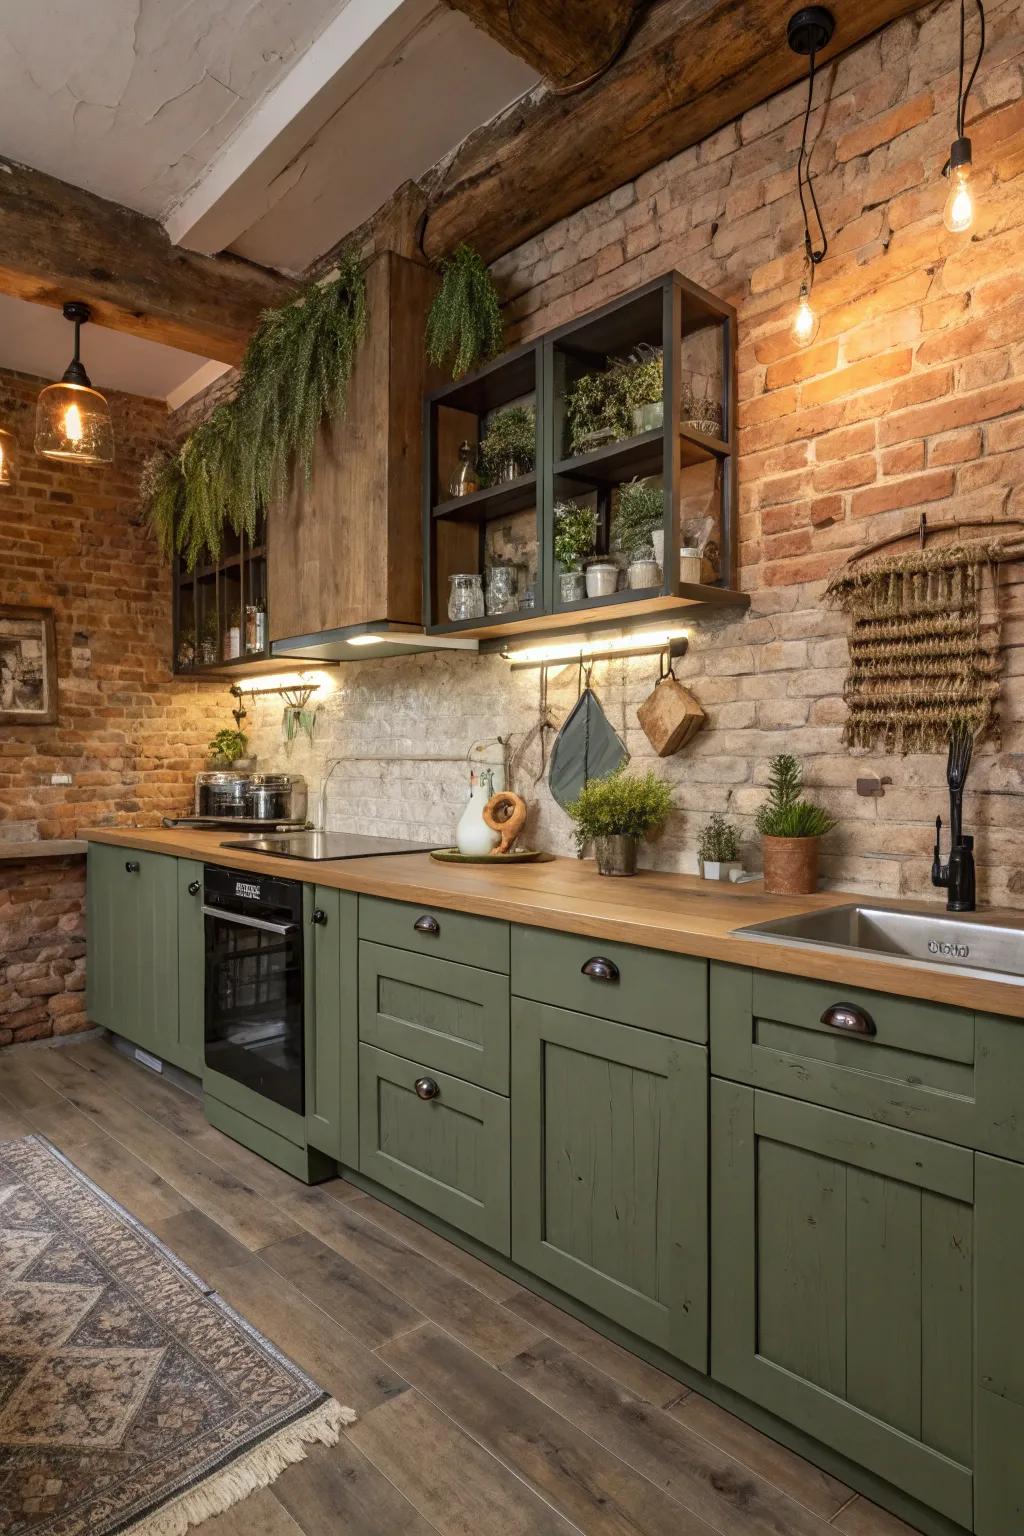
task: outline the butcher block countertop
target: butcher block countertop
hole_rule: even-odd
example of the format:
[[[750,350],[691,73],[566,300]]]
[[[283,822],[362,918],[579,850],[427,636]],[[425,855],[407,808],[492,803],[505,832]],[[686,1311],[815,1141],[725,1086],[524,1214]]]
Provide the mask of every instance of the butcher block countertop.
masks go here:
[[[939,1002],[977,1011],[1024,1018],[1024,985],[1011,979],[964,974],[953,969],[895,957],[847,953],[734,934],[738,927],[864,899],[841,891],[789,898],[765,895],[759,881],[740,886],[709,883],[692,876],[643,871],[629,879],[599,877],[592,862],[558,858],[549,862],[503,866],[441,864],[422,854],[380,856],[313,863],[222,848],[229,831],[115,828],[81,830],[87,841],[199,860],[250,872],[277,875],[364,894],[476,914],[726,962]],[[885,899],[881,905],[941,913],[942,907]],[[991,916],[1020,917],[992,909]]]

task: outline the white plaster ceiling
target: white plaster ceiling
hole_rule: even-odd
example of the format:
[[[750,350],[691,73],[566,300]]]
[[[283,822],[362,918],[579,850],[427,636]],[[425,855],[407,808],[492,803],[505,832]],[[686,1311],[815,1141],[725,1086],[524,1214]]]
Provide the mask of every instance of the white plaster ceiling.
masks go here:
[[[93,383],[102,390],[115,390],[168,401],[172,409],[224,372],[225,365],[209,362],[201,357],[95,325],[87,325],[82,332],[82,359]],[[73,327],[57,310],[0,294],[0,367],[50,380],[61,377],[73,351]]]

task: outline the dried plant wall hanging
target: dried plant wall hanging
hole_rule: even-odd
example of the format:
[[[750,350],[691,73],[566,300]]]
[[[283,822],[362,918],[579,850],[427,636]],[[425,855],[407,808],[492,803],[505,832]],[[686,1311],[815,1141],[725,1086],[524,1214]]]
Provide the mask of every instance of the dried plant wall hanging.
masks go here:
[[[942,750],[954,732],[966,730],[976,742],[998,731],[997,709],[1000,663],[999,565],[1024,553],[1022,538],[996,538],[918,548],[861,565],[856,556],[831,579],[823,600],[848,614],[850,666],[843,690],[849,714],[843,737],[847,745],[904,754]]]

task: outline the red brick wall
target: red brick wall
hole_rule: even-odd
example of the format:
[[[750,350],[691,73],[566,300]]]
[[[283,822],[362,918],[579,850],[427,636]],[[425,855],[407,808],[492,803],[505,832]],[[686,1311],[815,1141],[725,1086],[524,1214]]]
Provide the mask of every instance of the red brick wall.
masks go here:
[[[51,607],[55,610],[59,703],[55,725],[0,727],[0,849],[4,839],[73,837],[82,826],[155,822],[189,807],[191,782],[212,729],[230,723],[225,686],[177,682],[170,677],[171,629],[170,580],[147,531],[138,524],[137,489],[141,463],[165,439],[168,413],[161,402],[111,395],[118,457],[109,469],[61,466],[36,458],[32,450],[35,400],[42,382],[0,371],[0,422],[17,436],[21,464],[14,488],[0,492],[0,603]],[[0,863],[0,1044],[84,1027],[84,860]],[[51,787],[50,776],[56,772],[73,774],[71,787]]]

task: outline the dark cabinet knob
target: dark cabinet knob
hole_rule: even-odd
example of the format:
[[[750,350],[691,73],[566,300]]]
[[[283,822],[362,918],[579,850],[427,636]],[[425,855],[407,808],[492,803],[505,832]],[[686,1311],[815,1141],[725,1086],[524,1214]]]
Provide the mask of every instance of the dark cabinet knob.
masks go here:
[[[311,920],[313,924],[320,925],[325,925],[327,922],[327,914],[325,910],[316,907],[311,914]]]
[[[871,1015],[857,1006],[847,1003],[837,1003],[827,1008],[821,1016],[820,1022],[829,1027],[849,1033],[873,1037],[877,1032],[875,1023]]]
[[[606,958],[598,956],[587,960],[581,968],[581,974],[595,980],[611,983],[618,982],[620,978],[620,972],[618,966],[612,961]]]
[[[140,872],[141,864],[137,861],[128,860],[125,865],[126,872],[130,874],[135,874]]]
[[[431,915],[424,914],[414,922],[414,930],[419,933],[432,936],[439,936],[440,932],[440,925],[437,919]]]
[[[193,880],[188,887],[188,893],[193,896],[198,895],[202,889],[201,882],[197,880]]]
[[[429,1101],[439,1096],[440,1090],[438,1083],[430,1077],[420,1077],[414,1084],[415,1092],[420,1099]]]

